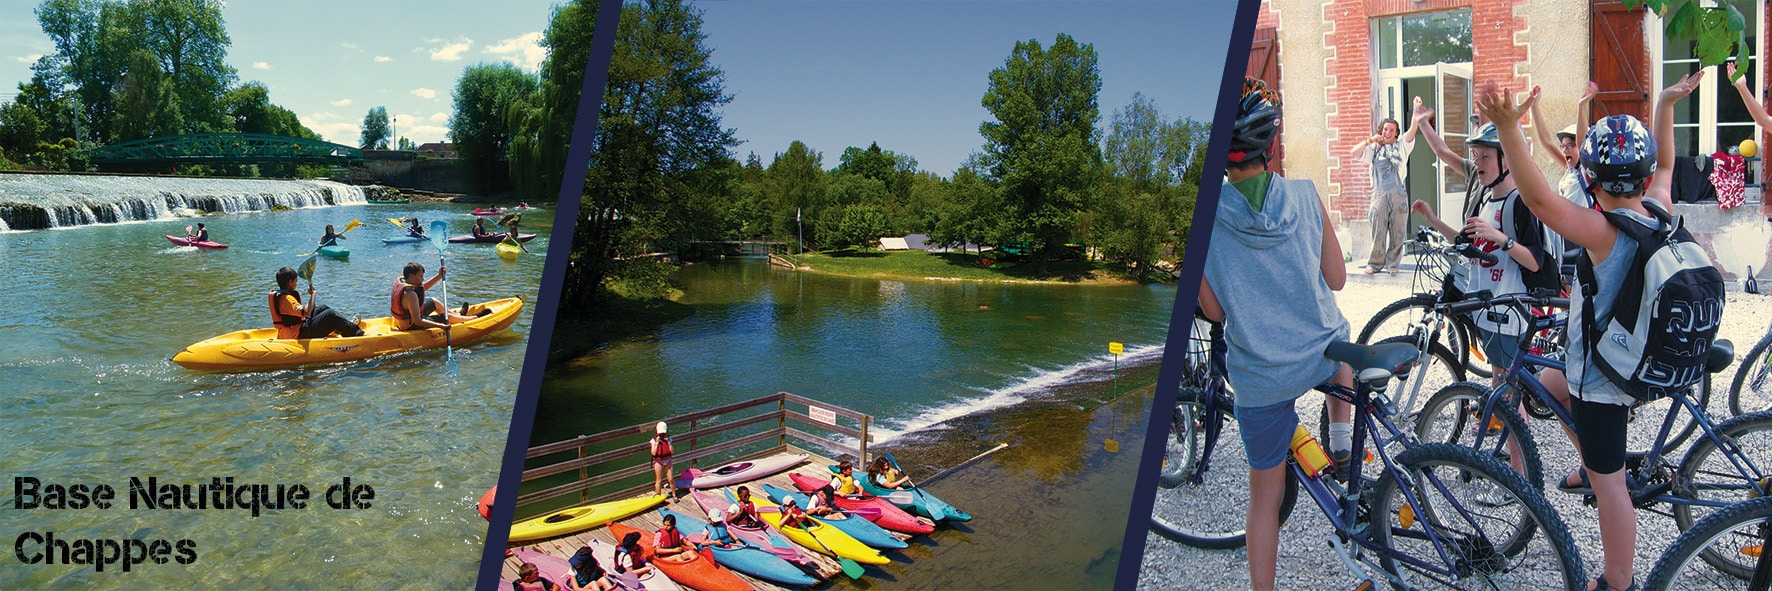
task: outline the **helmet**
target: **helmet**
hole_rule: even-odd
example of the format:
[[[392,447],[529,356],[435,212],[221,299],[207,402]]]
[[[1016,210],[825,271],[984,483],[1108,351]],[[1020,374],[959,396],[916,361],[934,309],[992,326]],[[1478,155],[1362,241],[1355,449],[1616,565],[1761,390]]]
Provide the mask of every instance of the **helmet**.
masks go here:
[[[782,502],[782,505],[786,507],[793,507],[797,506],[797,502],[794,498],[790,496],[791,497],[785,497]]]
[[[1558,139],[1568,138],[1572,140],[1578,139],[1576,132],[1577,127],[1574,123],[1557,132],[1555,134]]]
[[[1583,174],[1611,194],[1627,194],[1643,188],[1656,170],[1657,145],[1653,137],[1638,119],[1629,115],[1613,115],[1601,119],[1592,126],[1581,146],[1579,157]]]
[[[1231,162],[1240,163],[1264,156],[1277,131],[1281,114],[1278,92],[1267,89],[1265,82],[1256,78],[1245,78],[1232,128],[1229,158]]]
[[[656,424],[655,428],[655,432],[659,434],[663,434],[667,432],[667,427],[666,423],[661,421]]]
[[[1474,145],[1490,147],[1499,150],[1503,147],[1500,141],[1497,127],[1492,123],[1484,123],[1475,130],[1475,132],[1468,136],[1465,141],[1466,146]]]

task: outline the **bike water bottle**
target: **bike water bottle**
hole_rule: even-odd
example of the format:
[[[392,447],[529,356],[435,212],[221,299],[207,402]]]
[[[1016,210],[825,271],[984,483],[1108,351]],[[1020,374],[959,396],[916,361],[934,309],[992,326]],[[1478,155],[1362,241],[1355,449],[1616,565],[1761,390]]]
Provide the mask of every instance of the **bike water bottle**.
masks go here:
[[[1308,476],[1319,476],[1332,467],[1332,462],[1323,448],[1304,425],[1299,425],[1295,431],[1291,444],[1291,452],[1296,461]]]

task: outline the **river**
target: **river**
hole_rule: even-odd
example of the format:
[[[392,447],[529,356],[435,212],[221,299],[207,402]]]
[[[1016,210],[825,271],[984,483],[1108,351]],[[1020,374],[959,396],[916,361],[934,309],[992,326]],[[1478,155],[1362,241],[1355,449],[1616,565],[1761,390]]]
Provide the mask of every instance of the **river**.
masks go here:
[[[407,261],[435,270],[439,252],[428,245],[383,245],[379,239],[402,233],[384,218],[408,215],[448,221],[452,234],[466,234],[473,221],[465,204],[364,205],[359,194],[353,204],[189,217],[177,210],[143,220],[32,231],[0,232],[0,371],[7,411],[0,412],[0,445],[6,475],[62,484],[111,485],[118,493],[110,509],[18,510],[8,498],[1,538],[13,543],[23,533],[53,531],[56,539],[92,538],[193,541],[195,562],[138,565],[128,574],[86,566],[0,564],[0,588],[44,588],[89,585],[180,589],[200,580],[204,586],[399,588],[422,576],[426,587],[460,589],[473,586],[487,525],[474,510],[476,500],[496,479],[552,218],[548,209],[527,213],[523,230],[542,234],[516,262],[498,258],[490,245],[448,245],[450,304],[520,295],[530,305],[510,329],[454,351],[458,370],[449,376],[443,350],[407,352],[356,363],[257,373],[185,371],[168,360],[184,346],[220,333],[268,324],[266,300],[277,267],[299,265],[312,250],[324,226],[361,218],[363,226],[347,234],[348,261],[320,259],[314,278],[321,303],[366,316],[386,316],[388,287]],[[314,495],[307,508],[265,511],[260,517],[239,509],[131,509],[127,501],[130,478],[195,485],[232,477],[237,484],[302,484]],[[321,496],[345,477],[375,490],[369,509],[329,509]],[[164,237],[200,220],[230,249],[215,251],[173,246]]]

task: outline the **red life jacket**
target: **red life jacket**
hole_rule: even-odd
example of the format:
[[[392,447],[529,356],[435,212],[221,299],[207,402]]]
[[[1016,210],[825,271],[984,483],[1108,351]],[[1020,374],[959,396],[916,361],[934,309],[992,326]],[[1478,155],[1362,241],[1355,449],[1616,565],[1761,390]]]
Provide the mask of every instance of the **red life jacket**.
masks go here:
[[[402,277],[394,283],[391,295],[389,311],[396,327],[410,328],[410,317],[403,303],[403,296],[407,290],[416,290],[417,298],[422,308],[425,298],[425,291],[423,285],[408,285]]]
[[[655,539],[655,546],[658,548],[670,548],[684,546],[684,539],[680,531],[673,528],[661,529],[656,532]]]
[[[279,339],[294,339],[299,337],[299,331],[305,321],[304,317],[295,315],[283,314],[278,301],[284,296],[294,297],[300,306],[300,294],[294,290],[286,290],[280,289],[269,293],[268,300],[274,326],[277,330]]]
[[[656,446],[656,450],[652,454],[653,461],[660,461],[669,460],[673,454],[673,449],[668,435],[660,435],[655,438]]]

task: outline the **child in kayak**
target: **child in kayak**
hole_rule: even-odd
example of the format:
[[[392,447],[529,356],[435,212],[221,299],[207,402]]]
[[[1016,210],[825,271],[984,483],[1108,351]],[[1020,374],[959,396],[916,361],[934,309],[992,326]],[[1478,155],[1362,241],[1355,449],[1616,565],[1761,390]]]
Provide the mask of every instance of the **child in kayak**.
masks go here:
[[[834,488],[827,485],[813,492],[806,508],[806,513],[817,517],[832,517],[840,519],[845,517],[836,506],[836,493]]]
[[[333,225],[328,224],[325,229],[325,233],[320,241],[319,246],[336,246],[337,240],[344,239],[343,235],[336,233]]]
[[[875,486],[888,489],[898,489],[905,488],[909,483],[909,479],[903,476],[900,471],[892,467],[890,462],[883,456],[878,456],[870,465],[868,471],[868,477]]]
[[[208,230],[206,228],[204,223],[197,223],[195,232],[187,236],[192,242],[206,242],[211,241]]]
[[[538,568],[534,564],[524,563],[518,568],[519,580],[512,582],[512,591],[552,591],[558,588],[556,584],[549,580],[540,576]]]
[[[639,545],[642,535],[638,532],[629,532],[621,541],[614,553],[613,564],[616,573],[632,573],[637,577],[643,578],[653,573],[655,569],[645,559],[641,557],[642,549]]]
[[[429,280],[424,280],[424,266],[414,262],[406,264],[401,278],[396,280],[391,294],[390,313],[395,326],[400,330],[435,328],[447,329],[450,324],[468,321],[470,317],[446,311],[439,300],[426,297],[425,292],[444,277],[447,267],[440,267],[438,273]],[[465,302],[462,310],[468,309]]]
[[[657,559],[668,559],[674,562],[685,560],[694,553],[694,549],[682,533],[676,529],[676,519],[674,515],[664,515],[662,527],[655,532],[654,545],[654,553]]]
[[[482,218],[476,218],[475,223],[471,231],[472,236],[476,238],[483,239],[491,236],[491,233],[486,229],[484,224],[485,218],[481,217]]]
[[[275,278],[278,289],[268,295],[269,306],[278,339],[301,339],[324,338],[335,334],[350,337],[362,336],[364,332],[356,320],[349,319],[327,306],[315,304],[315,292],[311,285],[307,291],[309,305],[304,307],[296,287],[298,274],[293,268],[283,267],[276,272]]]
[[[409,236],[419,238],[427,238],[426,232],[419,219],[415,217],[408,218],[411,225],[407,228]]]
[[[797,506],[797,502],[793,498],[789,497],[783,499],[780,506],[781,518],[779,528],[786,528],[795,527],[805,529],[810,529],[815,525],[815,521],[803,510]]]
[[[667,424],[661,421],[656,424],[655,431],[655,436],[650,442],[650,450],[653,470],[655,475],[654,488],[655,494],[662,495],[668,491],[674,496],[674,484],[672,472],[672,459],[673,451],[667,431]]]
[[[746,486],[740,486],[736,493],[737,503],[730,508],[728,518],[730,524],[742,527],[757,527],[760,523],[757,516],[757,510],[751,499],[750,489]]]
[[[734,548],[742,544],[731,535],[727,528],[727,521],[740,510],[734,505],[724,511],[717,510],[710,517],[710,523],[707,533],[710,544],[722,548]]]
[[[834,489],[836,493],[852,498],[861,496],[865,492],[855,480],[853,474],[854,464],[848,460],[843,460],[838,465],[839,471],[831,480],[828,488]]]
[[[615,587],[614,583],[608,579],[608,574],[597,562],[590,547],[582,547],[567,561],[572,570],[567,578],[566,588],[572,591],[612,591]]]

